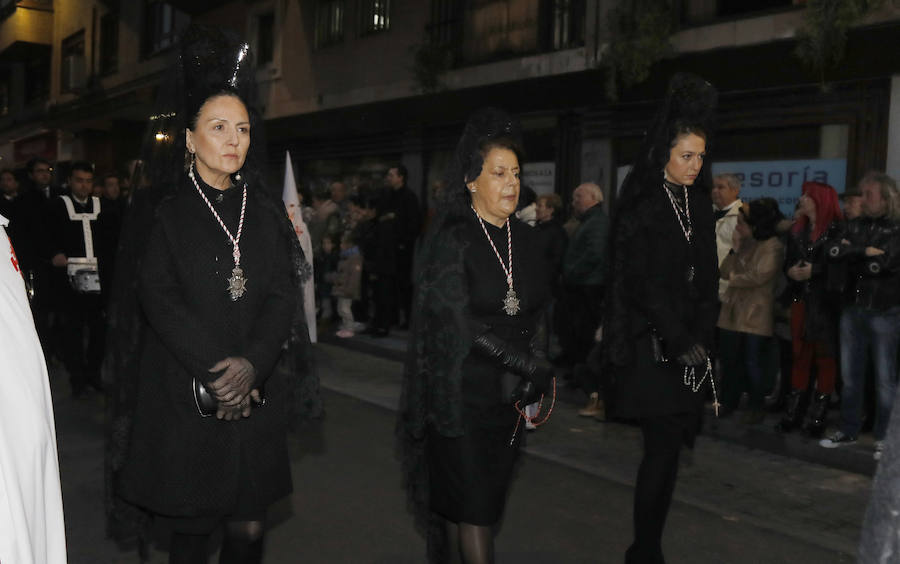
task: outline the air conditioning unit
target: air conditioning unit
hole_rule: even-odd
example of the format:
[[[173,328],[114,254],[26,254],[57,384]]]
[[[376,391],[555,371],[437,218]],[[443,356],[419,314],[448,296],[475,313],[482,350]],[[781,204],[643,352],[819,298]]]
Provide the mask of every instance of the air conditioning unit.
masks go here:
[[[76,91],[82,89],[86,84],[86,74],[85,70],[86,66],[85,58],[83,54],[77,54],[73,55],[68,55],[62,58],[61,73],[61,90],[64,92]]]

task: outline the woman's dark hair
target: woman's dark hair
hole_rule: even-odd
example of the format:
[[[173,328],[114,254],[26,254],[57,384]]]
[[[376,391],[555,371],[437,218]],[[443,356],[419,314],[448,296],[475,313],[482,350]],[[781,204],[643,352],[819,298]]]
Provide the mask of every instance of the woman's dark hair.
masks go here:
[[[772,198],[762,198],[751,201],[746,207],[741,207],[740,212],[747,224],[751,227],[751,231],[754,239],[762,241],[770,238],[776,235],[776,226],[784,217],[779,208],[777,201]]]

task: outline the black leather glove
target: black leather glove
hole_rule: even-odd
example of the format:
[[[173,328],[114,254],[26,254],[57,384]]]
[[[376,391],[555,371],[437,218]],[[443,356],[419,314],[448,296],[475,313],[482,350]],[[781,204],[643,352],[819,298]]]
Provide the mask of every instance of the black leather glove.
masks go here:
[[[500,367],[520,376],[533,385],[538,396],[548,390],[554,373],[552,365],[546,360],[527,353],[516,350],[505,341],[488,331],[477,335],[473,341],[473,350],[483,356],[492,360]]]
[[[528,380],[522,379],[520,383],[513,392],[511,396],[512,403],[520,402],[520,406],[528,405],[536,402],[541,399],[542,392],[538,391],[534,383]]]

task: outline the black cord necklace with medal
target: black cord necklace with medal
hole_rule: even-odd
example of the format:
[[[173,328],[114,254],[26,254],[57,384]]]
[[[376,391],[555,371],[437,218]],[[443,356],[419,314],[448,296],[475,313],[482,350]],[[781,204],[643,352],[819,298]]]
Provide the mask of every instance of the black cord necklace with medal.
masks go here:
[[[240,266],[240,262],[241,254],[239,244],[242,232],[244,222],[247,198],[247,187],[245,182],[243,189],[241,209],[238,228],[236,236],[233,236],[224,223],[224,222],[200,187],[195,176],[193,163],[188,174],[198,192],[203,200],[206,204],[232,244],[233,249],[232,253],[234,262],[234,267],[230,276],[227,280],[227,284],[226,289],[229,293],[231,301],[236,301],[243,296],[246,290],[247,281]]]
[[[508,286],[508,290],[503,302],[503,309],[506,314],[510,316],[516,315],[520,309],[520,301],[518,298],[513,286],[513,264],[512,259],[511,228],[508,217],[505,223],[507,238],[507,260],[508,266],[503,260],[498,250],[488,232],[483,220],[472,205],[472,210],[479,222],[486,237],[498,260],[505,275]]]

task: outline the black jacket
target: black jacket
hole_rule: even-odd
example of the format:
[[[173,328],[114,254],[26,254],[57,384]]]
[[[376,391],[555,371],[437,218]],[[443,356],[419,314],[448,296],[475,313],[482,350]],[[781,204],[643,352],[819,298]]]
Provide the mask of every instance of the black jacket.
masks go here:
[[[160,205],[139,270],[139,299],[149,327],[140,346],[139,389],[129,453],[121,477],[121,493],[127,500],[158,513],[176,516],[221,515],[234,507],[243,466],[243,479],[252,480],[259,504],[263,507],[291,491],[291,479],[285,437],[290,375],[272,370],[288,338],[297,298],[291,277],[290,246],[277,224],[288,220],[250,191],[240,245],[241,265],[247,282],[246,293],[238,301],[231,301],[225,286],[233,267],[231,242],[192,186],[188,187]],[[195,377],[208,382],[219,376],[208,372],[212,365],[228,356],[244,356],[254,365],[257,375],[256,387],[264,386],[268,404],[255,410],[250,418],[232,422],[200,417],[195,407],[190,382]],[[226,191],[222,202],[214,204],[231,232],[236,233],[242,191],[235,189]]]
[[[787,278],[792,300],[803,301],[805,306],[804,336],[806,340],[830,343],[836,342],[836,331],[840,300],[838,274],[833,264],[828,259],[828,249],[841,240],[842,224],[834,221],[817,240],[811,241],[809,229],[788,233],[784,267],[785,272],[802,260],[811,265],[811,278],[800,282]]]
[[[674,360],[697,342],[712,349],[719,307],[718,294],[718,272],[712,204],[708,194],[701,186],[689,188],[690,211],[693,228],[692,244],[687,242],[661,183],[645,191],[647,196],[640,205],[619,211],[612,236],[614,256],[609,281],[612,286],[607,300],[604,327],[604,342],[617,384],[616,411],[621,417],[639,417],[696,412],[702,404],[703,393],[693,393],[682,381],[683,367]],[[661,339],[668,362],[663,363],[654,361],[650,331],[655,331]],[[688,271],[691,264],[694,268],[693,281],[689,281]],[[699,377],[705,367],[697,367]]]
[[[560,221],[556,219],[552,219],[544,223],[538,222],[534,227],[538,234],[538,238],[542,245],[546,262],[550,270],[549,274],[554,287],[561,275],[563,262],[568,244],[568,237]]]
[[[844,303],[848,305],[859,305],[868,309],[883,310],[900,305],[900,222],[883,217],[879,218],[860,217],[848,222],[839,237],[828,246],[828,256],[834,263],[846,265],[846,283],[844,289]],[[871,257],[864,256],[866,247],[873,247],[883,250],[884,254]],[[843,244],[841,240],[846,240],[850,244]]]

